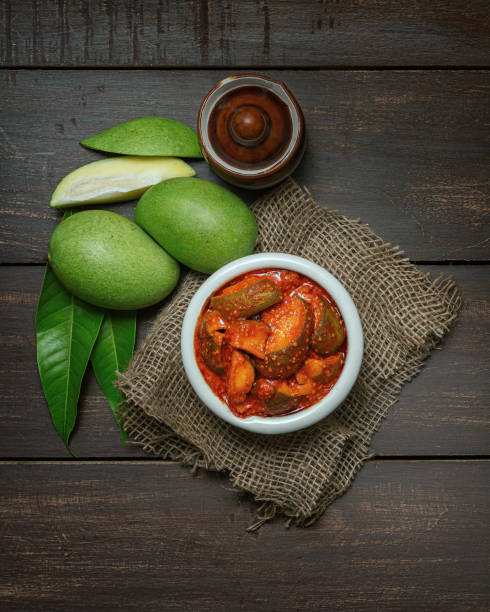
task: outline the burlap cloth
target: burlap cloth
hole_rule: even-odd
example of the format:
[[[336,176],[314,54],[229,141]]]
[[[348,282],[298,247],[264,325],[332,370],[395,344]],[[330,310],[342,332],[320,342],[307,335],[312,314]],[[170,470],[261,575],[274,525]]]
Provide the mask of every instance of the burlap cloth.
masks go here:
[[[225,470],[237,490],[250,492],[261,505],[257,510],[257,527],[280,512],[298,525],[310,525],[325,511],[326,507],[349,487],[357,471],[368,456],[371,437],[397,398],[403,385],[417,373],[425,359],[447,331],[461,307],[461,296],[452,278],[439,278],[433,282],[398,250],[383,242],[365,225],[318,206],[309,194],[290,179],[277,189],[252,205],[259,229],[258,251],[292,253],[309,259],[324,267],[341,281],[352,297],[359,311],[365,336],[365,353],[359,377],[350,395],[332,415],[306,430],[278,436],[268,436],[246,432],[221,421],[199,400],[187,380],[181,360],[180,345],[181,324],[189,301],[206,277],[199,273],[187,272],[169,301],[158,316],[142,347],[136,352],[125,374],[120,376],[119,385],[125,395],[124,422],[130,438],[153,455],[212,470]]]

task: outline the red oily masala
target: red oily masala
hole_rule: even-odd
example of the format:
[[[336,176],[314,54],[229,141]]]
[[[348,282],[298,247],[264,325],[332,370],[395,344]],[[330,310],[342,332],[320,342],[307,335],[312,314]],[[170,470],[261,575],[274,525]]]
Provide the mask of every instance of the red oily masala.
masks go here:
[[[290,270],[268,268],[255,270],[236,277],[221,287],[209,297],[199,317],[194,338],[194,348],[198,366],[205,380],[215,395],[221,399],[236,416],[243,418],[255,415],[264,417],[277,416],[308,408],[327,395],[341,374],[348,348],[345,326],[337,306],[326,290],[309,277]]]

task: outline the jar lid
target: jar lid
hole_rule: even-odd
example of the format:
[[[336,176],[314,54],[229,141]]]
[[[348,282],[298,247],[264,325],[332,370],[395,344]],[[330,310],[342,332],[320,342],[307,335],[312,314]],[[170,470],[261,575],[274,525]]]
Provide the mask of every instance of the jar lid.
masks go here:
[[[291,165],[291,172],[296,164],[290,164],[304,142],[304,118],[298,103],[284,84],[262,75],[252,74],[244,74],[227,77],[210,90],[203,100],[198,115],[198,132],[204,156],[208,162],[219,169],[222,173],[252,181],[256,178],[272,175],[286,166]]]

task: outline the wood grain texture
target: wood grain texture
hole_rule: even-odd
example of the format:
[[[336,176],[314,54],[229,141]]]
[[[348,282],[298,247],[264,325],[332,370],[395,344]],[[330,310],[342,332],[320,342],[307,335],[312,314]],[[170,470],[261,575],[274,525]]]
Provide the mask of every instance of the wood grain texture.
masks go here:
[[[488,348],[490,344],[490,297],[489,268],[485,266],[425,266],[434,278],[441,272],[453,272],[461,289],[465,303],[461,318],[439,349],[434,352],[419,375],[403,389],[400,399],[373,440],[372,451],[378,455],[483,455],[488,453],[490,389],[489,376],[490,362]],[[0,457],[68,457],[67,453],[52,426],[36,370],[34,327],[34,311],[43,271],[42,266],[0,267],[0,318],[1,322],[0,363]],[[131,445],[122,448],[118,429],[105,398],[98,389],[93,372],[89,371],[82,389],[79,425],[70,444],[78,457],[103,457],[126,458],[145,456],[139,448]],[[138,343],[142,341],[160,307],[155,307],[139,312]]]
[[[3,0],[1,13],[0,62],[6,66],[246,66],[251,65],[272,66],[374,66],[487,65],[490,47],[488,5],[484,0],[462,1],[424,0],[416,3],[406,0],[394,3],[387,0],[372,0],[368,2],[324,1],[292,2],[288,0],[195,1],[131,0],[22,0]]]
[[[323,518],[308,530],[286,529],[280,519],[252,534],[244,532],[253,519],[254,506],[249,499],[227,490],[224,476],[202,473],[193,477],[187,469],[155,462],[114,464],[74,463],[1,464],[0,515],[2,523],[0,554],[0,605],[9,610],[164,610],[168,611],[211,610],[216,612],[278,610],[429,610],[454,611],[485,610],[490,606],[488,576],[488,486],[490,461],[416,462],[371,462],[362,469],[353,487],[327,510]]]
[[[81,458],[100,457],[103,461],[64,461],[69,458],[51,423],[37,374],[34,338],[34,312],[43,272],[43,263],[49,237],[61,215],[47,206],[55,185],[69,171],[100,156],[77,145],[80,140],[119,122],[143,115],[167,115],[194,126],[200,99],[217,81],[241,68],[265,72],[286,82],[301,103],[307,119],[309,148],[296,176],[321,203],[366,222],[386,240],[400,245],[414,261],[489,260],[488,100],[490,72],[481,70],[391,70],[395,67],[488,67],[490,44],[488,2],[464,0],[292,2],[288,0],[181,0],[2,0],[0,7],[0,95],[0,265],[0,285],[0,608],[13,611],[100,610],[232,611],[287,610],[440,610],[446,612],[490,609],[488,573],[490,461],[428,460],[426,456],[488,456],[490,388],[488,348],[490,332],[489,267],[480,265],[426,265],[431,274],[453,271],[466,303],[459,322],[413,382],[408,384],[373,440],[372,451],[385,460],[367,462],[348,493],[332,505],[319,523],[307,530],[285,530],[281,520],[247,535],[256,507],[247,496],[231,493],[226,476],[202,471],[195,476],[180,466],[151,460],[136,445],[121,446],[118,428],[90,370],[86,376],[80,405],[81,417],[72,448]],[[138,342],[143,341],[159,306],[139,313]],[[192,162],[201,177],[219,182],[204,162]],[[132,217],[134,202],[110,208]],[[295,67],[336,69],[332,70],[272,70]],[[237,191],[247,202],[257,195]]]
[[[285,80],[301,103],[307,120],[308,150],[294,177],[308,186],[319,203],[365,221],[386,240],[401,246],[413,260],[490,259],[490,244],[486,227],[490,219],[488,168],[490,157],[485,126],[490,120],[489,92],[490,73],[479,71],[385,71],[333,72],[271,71],[272,76]],[[49,237],[61,213],[49,209],[48,202],[60,178],[80,165],[101,158],[98,153],[81,148],[79,141],[115,124],[139,116],[161,114],[195,125],[199,103],[204,94],[225,75],[226,71],[0,71],[5,94],[0,101],[0,262],[37,263],[44,261]],[[192,162],[199,176],[219,182],[204,161]],[[134,203],[111,207],[131,217]],[[240,195],[250,202],[258,193],[241,191]]]

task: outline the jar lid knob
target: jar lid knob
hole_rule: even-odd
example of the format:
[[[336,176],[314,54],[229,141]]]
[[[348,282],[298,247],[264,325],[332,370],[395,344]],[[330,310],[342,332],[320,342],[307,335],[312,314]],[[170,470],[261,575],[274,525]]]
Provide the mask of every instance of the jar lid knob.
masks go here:
[[[243,105],[234,109],[229,119],[228,126],[229,131],[232,138],[237,144],[248,147],[253,147],[259,145],[267,139],[270,131],[270,121],[266,111],[255,105]]]

